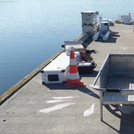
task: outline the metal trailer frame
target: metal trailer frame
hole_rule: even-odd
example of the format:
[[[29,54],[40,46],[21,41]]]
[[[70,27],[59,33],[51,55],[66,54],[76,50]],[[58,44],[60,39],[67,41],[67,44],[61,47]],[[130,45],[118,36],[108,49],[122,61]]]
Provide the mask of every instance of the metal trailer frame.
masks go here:
[[[98,91],[100,91],[100,114],[101,122],[103,119],[103,105],[116,104],[134,104],[134,64],[134,54],[109,54],[103,64],[100,70],[93,83],[92,87]],[[99,86],[96,85],[99,84]]]

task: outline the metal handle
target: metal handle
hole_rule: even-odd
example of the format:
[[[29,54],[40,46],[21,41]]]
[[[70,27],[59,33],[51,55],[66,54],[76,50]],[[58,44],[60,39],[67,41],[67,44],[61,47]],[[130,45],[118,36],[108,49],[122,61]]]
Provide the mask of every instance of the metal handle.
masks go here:
[[[100,76],[101,72],[101,70],[100,70],[92,85],[92,87],[96,90],[101,91],[105,91],[107,89],[103,88],[99,88],[96,84]]]

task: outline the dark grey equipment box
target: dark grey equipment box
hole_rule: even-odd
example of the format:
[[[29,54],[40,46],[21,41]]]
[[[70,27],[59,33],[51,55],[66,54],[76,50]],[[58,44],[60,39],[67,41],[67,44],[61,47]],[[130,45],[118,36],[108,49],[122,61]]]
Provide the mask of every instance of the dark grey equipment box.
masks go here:
[[[77,65],[79,73],[82,74],[90,74],[94,71],[93,70],[96,66],[97,65],[93,62],[81,62]]]

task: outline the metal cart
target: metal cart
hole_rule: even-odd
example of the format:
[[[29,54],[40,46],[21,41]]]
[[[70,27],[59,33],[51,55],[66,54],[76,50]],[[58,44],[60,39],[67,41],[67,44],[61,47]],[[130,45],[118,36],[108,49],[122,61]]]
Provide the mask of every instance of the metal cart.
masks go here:
[[[100,91],[100,112],[101,120],[103,120],[103,105],[114,104],[134,104],[134,54],[109,54],[106,59],[101,68],[96,78],[93,83],[93,88],[99,91]]]

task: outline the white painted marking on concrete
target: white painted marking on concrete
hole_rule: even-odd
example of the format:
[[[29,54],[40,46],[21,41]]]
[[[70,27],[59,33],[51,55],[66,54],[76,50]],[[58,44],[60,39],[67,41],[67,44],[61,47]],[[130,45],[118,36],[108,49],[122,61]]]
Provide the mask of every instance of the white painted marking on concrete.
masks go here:
[[[69,99],[76,98],[73,96],[67,96],[65,97],[52,97],[53,99],[60,100]]]
[[[40,110],[38,111],[44,113],[48,113],[53,111],[61,109],[65,107],[67,107],[76,103],[62,103],[64,104],[59,104],[52,107]]]
[[[49,100],[45,102],[50,103],[54,103],[66,101],[64,100]]]
[[[120,47],[124,50],[126,50],[128,48],[126,47]]]
[[[94,108],[95,104],[93,104],[90,108],[85,111],[84,112],[84,116],[88,116],[92,114],[93,114],[94,110]]]

